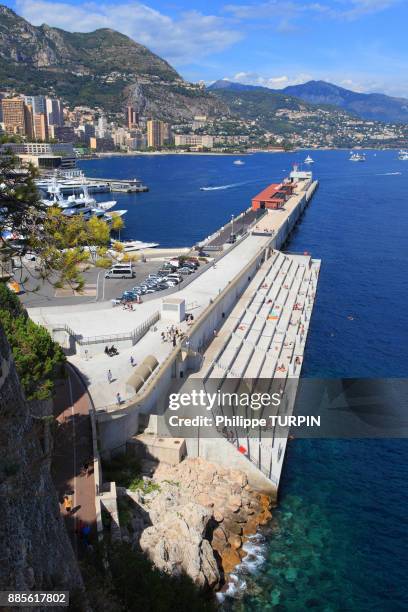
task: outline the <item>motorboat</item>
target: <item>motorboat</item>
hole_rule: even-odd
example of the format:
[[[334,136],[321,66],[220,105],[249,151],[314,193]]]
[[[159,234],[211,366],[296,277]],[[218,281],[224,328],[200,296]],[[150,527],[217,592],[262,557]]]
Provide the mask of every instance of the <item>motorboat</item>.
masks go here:
[[[349,161],[357,162],[361,162],[366,161],[366,159],[365,154],[353,153],[351,153],[350,156]]]
[[[151,242],[145,242],[138,240],[124,240],[122,241],[113,241],[113,244],[118,243],[123,246],[123,251],[126,252],[141,250],[149,248],[154,248],[160,245],[159,243]]]
[[[238,166],[243,165],[246,163],[242,160],[238,159],[239,160],[235,160],[233,163],[233,164]]]

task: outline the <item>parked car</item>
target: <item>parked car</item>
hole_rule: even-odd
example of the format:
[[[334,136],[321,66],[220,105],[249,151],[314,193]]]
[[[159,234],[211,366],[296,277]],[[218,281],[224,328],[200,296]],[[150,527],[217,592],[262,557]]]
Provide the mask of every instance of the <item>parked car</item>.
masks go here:
[[[183,278],[180,274],[176,273],[172,273],[167,276],[167,280],[177,280],[178,282],[182,282]]]
[[[191,267],[187,266],[182,266],[184,267],[179,268],[179,273],[183,275],[189,275],[193,273],[194,271]]]

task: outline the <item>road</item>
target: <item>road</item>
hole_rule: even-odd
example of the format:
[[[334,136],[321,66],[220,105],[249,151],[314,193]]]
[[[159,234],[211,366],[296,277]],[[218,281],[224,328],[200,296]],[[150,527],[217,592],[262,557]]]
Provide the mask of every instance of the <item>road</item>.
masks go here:
[[[91,542],[95,534],[96,526],[95,493],[95,483],[92,468],[93,453],[91,424],[89,415],[90,401],[88,394],[80,378],[69,365],[67,376],[58,387],[54,405],[54,414],[58,424],[54,440],[54,449],[52,467],[53,478],[58,494],[61,512],[64,517],[69,535],[75,552],[79,556],[85,551],[85,543],[81,537],[80,530],[83,525],[89,525],[91,529]],[[68,493],[72,495],[73,503],[72,511],[68,512],[63,508],[63,496]],[[87,473],[83,473],[83,467],[86,462],[90,463],[90,467]]]
[[[256,219],[262,217],[265,212],[264,210],[253,211],[252,209],[245,213],[242,217],[238,219],[234,219],[232,224],[230,222],[224,226],[224,229],[212,240],[207,244],[210,246],[220,246],[228,242],[232,233],[236,235],[243,234],[247,230],[248,226],[252,224]],[[205,252],[205,247],[203,249]]]

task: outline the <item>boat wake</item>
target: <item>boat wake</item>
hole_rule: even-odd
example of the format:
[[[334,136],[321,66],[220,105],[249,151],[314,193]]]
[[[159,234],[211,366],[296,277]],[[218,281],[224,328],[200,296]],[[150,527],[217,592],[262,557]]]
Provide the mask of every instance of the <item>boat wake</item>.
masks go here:
[[[387,173],[382,173],[376,175],[378,176],[389,176],[400,175],[403,173],[401,172],[385,172]]]
[[[238,183],[216,186],[200,187],[201,192],[202,191],[209,191],[224,190],[240,186],[247,184],[253,181],[245,181],[247,182],[242,182]]]

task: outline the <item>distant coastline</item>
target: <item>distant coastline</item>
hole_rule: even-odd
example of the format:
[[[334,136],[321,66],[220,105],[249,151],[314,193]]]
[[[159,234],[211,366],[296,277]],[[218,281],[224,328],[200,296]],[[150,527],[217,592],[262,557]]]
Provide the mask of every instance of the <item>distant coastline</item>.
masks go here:
[[[113,157],[157,156],[175,155],[182,156],[194,156],[239,157],[252,155],[258,153],[274,154],[281,153],[295,153],[301,151],[333,151],[370,150],[376,151],[387,150],[399,150],[401,147],[388,147],[384,148],[355,146],[353,147],[298,147],[294,149],[286,150],[282,149],[266,150],[253,150],[242,152],[234,152],[196,151],[137,151],[127,152],[119,151],[101,152],[77,157],[77,161],[91,159],[103,159]]]

